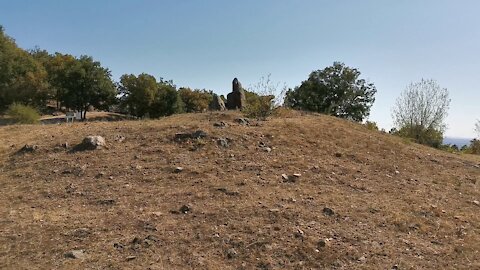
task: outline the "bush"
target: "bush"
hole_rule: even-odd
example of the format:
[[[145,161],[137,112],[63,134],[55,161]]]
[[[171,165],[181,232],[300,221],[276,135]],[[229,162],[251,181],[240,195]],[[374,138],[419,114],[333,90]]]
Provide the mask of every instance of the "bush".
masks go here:
[[[480,140],[474,139],[472,140],[471,140],[470,144],[471,145],[462,147],[462,152],[470,154],[473,154],[480,155]]]
[[[264,119],[270,115],[273,111],[273,101],[275,97],[272,95],[264,95],[266,96],[259,95],[253,92],[245,91],[246,99],[246,107],[242,111],[247,117]]]
[[[393,131],[392,135],[393,134],[404,138],[408,138],[412,140],[417,143],[427,145],[435,148],[439,148],[442,144],[443,140],[443,132],[433,129],[426,129],[419,125],[415,125],[413,126],[406,126],[397,131]]]
[[[379,129],[376,123],[377,122],[370,121],[366,121],[364,125],[368,128],[367,129],[375,131],[378,131]]]
[[[40,115],[36,109],[30,106],[28,106],[16,103],[13,103],[8,107],[7,114],[9,116],[16,122],[14,123],[25,124],[34,124],[39,123],[40,117]]]

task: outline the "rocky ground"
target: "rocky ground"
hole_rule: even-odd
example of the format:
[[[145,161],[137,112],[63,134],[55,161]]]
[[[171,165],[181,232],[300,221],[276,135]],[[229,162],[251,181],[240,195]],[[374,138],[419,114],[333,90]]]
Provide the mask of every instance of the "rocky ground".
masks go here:
[[[7,126],[0,129],[0,269],[465,269],[480,269],[480,158],[472,156],[451,154],[420,146],[390,135],[368,130],[361,125],[325,116],[292,113],[260,122],[243,120],[234,112],[177,115],[159,120],[81,123],[43,126]],[[83,141],[89,135],[103,136],[104,140],[93,138]]]

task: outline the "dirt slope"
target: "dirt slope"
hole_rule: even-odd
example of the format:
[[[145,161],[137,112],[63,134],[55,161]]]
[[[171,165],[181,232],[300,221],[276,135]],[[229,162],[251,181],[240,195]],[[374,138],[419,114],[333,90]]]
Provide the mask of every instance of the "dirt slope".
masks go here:
[[[325,116],[293,115],[246,126],[235,123],[236,113],[207,113],[179,115],[155,121],[100,122],[41,126],[10,126],[0,128],[0,269],[388,269],[480,269],[480,161],[477,157],[453,155],[406,142],[399,138],[367,130],[363,126]],[[109,149],[75,152],[70,151],[87,135],[105,136]],[[175,133],[200,129],[209,135],[205,138],[176,142]],[[32,153],[17,153],[25,143],[40,146]],[[213,127],[219,120],[228,123],[226,128]],[[216,138],[224,138],[229,147],[219,145]],[[184,171],[174,172],[179,165]]]

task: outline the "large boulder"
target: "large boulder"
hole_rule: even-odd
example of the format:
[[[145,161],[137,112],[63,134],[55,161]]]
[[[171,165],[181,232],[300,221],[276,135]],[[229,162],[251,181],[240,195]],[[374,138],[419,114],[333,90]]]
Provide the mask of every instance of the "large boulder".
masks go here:
[[[226,110],[226,106],[222,98],[222,97],[219,96],[215,94],[214,93],[212,101],[209,106],[210,110],[221,111],[222,111]]]
[[[246,100],[245,93],[240,82],[235,77],[232,83],[232,92],[227,95],[227,102],[226,106],[228,110],[242,109],[244,108],[246,104]]]

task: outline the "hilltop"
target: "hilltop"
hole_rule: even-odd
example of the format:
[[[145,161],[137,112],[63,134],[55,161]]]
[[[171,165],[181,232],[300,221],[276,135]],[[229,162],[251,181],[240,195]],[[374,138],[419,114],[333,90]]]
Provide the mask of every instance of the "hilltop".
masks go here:
[[[0,127],[0,269],[11,269],[323,269],[480,269],[480,158],[467,155],[455,155],[412,143],[397,137],[369,130],[362,125],[323,115],[293,113],[263,121],[250,121],[249,125],[236,121],[242,116],[235,112],[176,115],[156,120],[78,123],[73,124]],[[100,135],[106,139],[107,148],[88,151],[75,151],[75,147],[86,135]],[[20,151],[25,144],[38,146],[30,152]],[[190,139],[176,134],[198,132]]]

